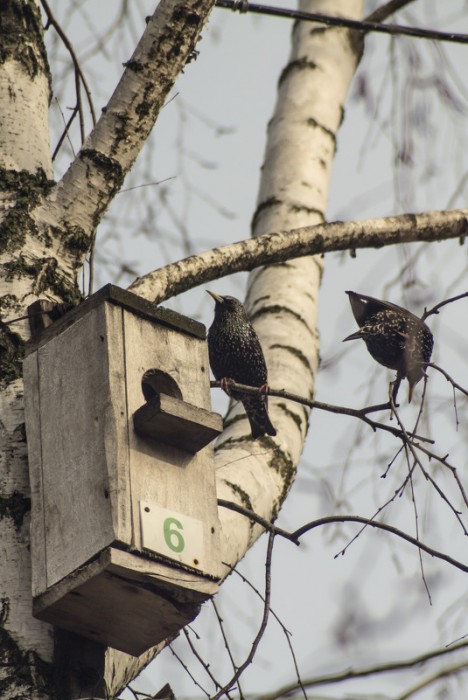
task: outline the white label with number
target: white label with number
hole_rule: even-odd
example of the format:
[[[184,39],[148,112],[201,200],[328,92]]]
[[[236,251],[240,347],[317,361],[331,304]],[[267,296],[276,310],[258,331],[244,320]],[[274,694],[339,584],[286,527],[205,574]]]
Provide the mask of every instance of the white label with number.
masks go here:
[[[187,515],[166,509],[149,502],[140,501],[140,511],[142,542],[143,547],[195,568],[201,569],[203,560],[203,522]]]

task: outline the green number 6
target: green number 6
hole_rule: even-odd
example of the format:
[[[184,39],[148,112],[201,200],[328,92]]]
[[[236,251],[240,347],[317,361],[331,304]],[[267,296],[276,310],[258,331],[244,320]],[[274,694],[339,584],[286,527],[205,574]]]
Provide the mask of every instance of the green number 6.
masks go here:
[[[178,530],[183,530],[183,526],[181,522],[175,518],[169,517],[164,520],[163,528],[164,530],[164,538],[167,545],[171,550],[178,553],[183,551],[185,545],[185,541],[180,531]]]

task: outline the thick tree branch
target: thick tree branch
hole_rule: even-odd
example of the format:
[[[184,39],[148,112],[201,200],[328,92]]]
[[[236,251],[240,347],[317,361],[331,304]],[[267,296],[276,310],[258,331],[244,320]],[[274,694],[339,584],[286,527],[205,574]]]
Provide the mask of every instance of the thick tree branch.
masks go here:
[[[403,243],[424,241],[428,242],[456,238],[463,240],[468,231],[468,209],[437,211],[402,215],[361,221],[339,222],[304,227],[284,232],[273,232],[203,252],[156,270],[136,280],[130,287],[132,291],[157,303],[202,284],[241,271],[245,271],[299,257],[335,251],[375,248]]]
[[[100,220],[143,146],[176,79],[192,56],[203,25],[215,0],[162,0],[148,23],[134,54],[127,63],[121,79],[96,125],[61,181],[35,213],[38,223],[47,222],[61,239],[73,230],[75,239],[79,236],[79,245],[66,245],[60,252],[74,265],[83,261]]]

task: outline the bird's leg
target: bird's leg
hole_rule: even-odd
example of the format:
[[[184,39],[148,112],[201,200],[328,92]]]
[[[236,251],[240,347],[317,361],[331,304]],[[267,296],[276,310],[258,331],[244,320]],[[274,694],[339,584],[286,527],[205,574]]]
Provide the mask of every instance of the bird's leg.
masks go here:
[[[231,378],[225,377],[219,380],[221,385],[220,386],[225,392],[228,396],[231,396],[231,388],[233,383],[234,385],[235,381]]]
[[[396,402],[399,389],[401,383],[402,377],[398,372],[395,381],[390,383],[390,386],[392,386],[392,389],[391,394],[392,400],[396,408],[400,406]]]

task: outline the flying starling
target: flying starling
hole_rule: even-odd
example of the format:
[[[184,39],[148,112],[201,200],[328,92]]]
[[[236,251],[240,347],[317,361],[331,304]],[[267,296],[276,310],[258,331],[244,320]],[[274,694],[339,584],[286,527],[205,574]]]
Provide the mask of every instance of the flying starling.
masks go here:
[[[368,351],[375,360],[386,367],[397,371],[397,381],[395,387],[395,394],[401,380],[406,377],[409,383],[409,401],[411,401],[414,387],[425,374],[425,369],[431,357],[433,346],[433,336],[427,325],[419,318],[409,311],[395,304],[347,290],[355,319],[360,327],[358,331],[346,337],[344,341],[361,338],[365,341]]]
[[[235,399],[242,402],[250,424],[253,440],[266,434],[273,436],[277,433],[269,418],[267,410],[267,396],[259,391],[267,385],[267,369],[262,349],[257,334],[247,318],[243,305],[238,299],[230,296],[223,296],[207,291],[215,301],[215,318],[208,332],[208,345],[210,366],[216,379],[229,388],[229,380],[239,383],[259,388],[258,396],[232,391],[227,392]]]

